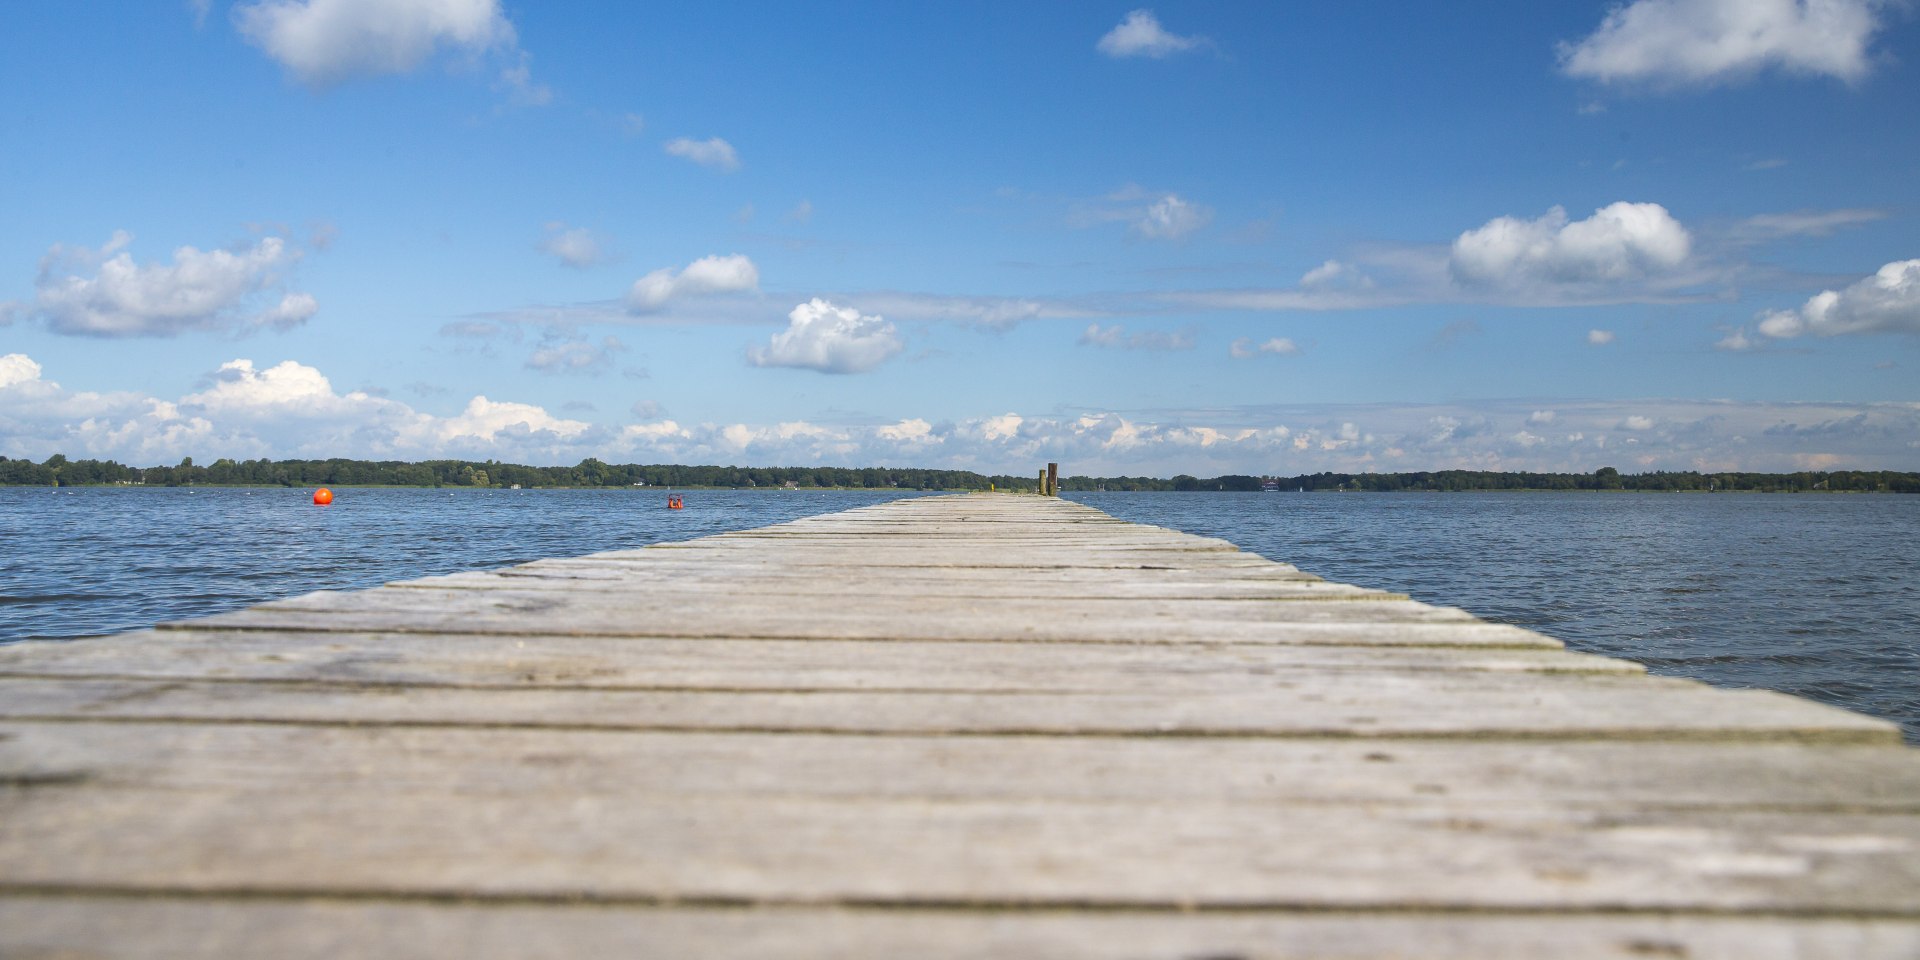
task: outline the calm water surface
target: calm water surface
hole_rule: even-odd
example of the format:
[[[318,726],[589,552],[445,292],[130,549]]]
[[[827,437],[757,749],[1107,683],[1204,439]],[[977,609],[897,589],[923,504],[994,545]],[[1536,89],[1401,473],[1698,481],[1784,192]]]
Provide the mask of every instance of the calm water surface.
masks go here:
[[[313,590],[365,588],[396,580],[687,539],[878,503],[908,494],[812,491],[685,491],[686,510],[665,510],[665,491],[341,489],[331,507],[312,506],[310,490],[203,488],[0,488],[0,641],[97,635],[151,626],[162,621],[204,616]]]
[[[1069,495],[1124,519],[1219,537],[1334,580],[1389,589],[1558,637],[1574,649],[1640,661],[1654,673],[1698,679],[1721,686],[1772,688],[1894,720],[1912,743],[1920,739],[1920,496],[1750,495],[1542,493],[1246,494],[1118,494]]]
[[[1722,686],[1778,689],[1899,721],[1915,743],[1920,734],[1920,496],[1553,494],[1073,494],[1070,495],[1121,518],[1216,536],[1335,580],[1395,590],[1559,637],[1575,649],[1638,660],[1657,673],[1695,678]],[[210,614],[312,590],[361,588],[395,580],[695,537],[892,500],[898,493],[691,491],[684,511],[666,511],[663,491],[342,490],[332,508],[315,508],[305,490],[0,488],[0,641],[109,633]]]

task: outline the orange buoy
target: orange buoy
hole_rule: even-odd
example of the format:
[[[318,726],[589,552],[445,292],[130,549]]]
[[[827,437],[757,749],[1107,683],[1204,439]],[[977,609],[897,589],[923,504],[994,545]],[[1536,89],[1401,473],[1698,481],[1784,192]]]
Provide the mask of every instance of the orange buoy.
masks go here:
[[[313,504],[323,506],[330,505],[333,500],[333,493],[330,489],[322,487],[316,490],[313,495]]]

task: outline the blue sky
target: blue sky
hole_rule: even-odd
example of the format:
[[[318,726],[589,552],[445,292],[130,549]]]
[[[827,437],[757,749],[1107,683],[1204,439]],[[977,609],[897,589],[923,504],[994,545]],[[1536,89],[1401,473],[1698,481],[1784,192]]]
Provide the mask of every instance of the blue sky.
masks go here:
[[[12,121],[0,169],[0,456],[105,456],[136,463],[293,456],[939,466],[1023,473],[1047,459],[1093,474],[1437,469],[1920,469],[1920,123],[1920,10],[1873,0],[1640,0],[1626,4],[961,4],[533,5],[474,0],[248,0],[238,3],[13,4],[0,17],[0,107]]]

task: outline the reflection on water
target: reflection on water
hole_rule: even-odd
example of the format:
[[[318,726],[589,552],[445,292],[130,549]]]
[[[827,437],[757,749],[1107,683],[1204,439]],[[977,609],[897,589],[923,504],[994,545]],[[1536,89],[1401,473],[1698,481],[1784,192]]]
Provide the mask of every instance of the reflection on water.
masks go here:
[[[1910,742],[1920,743],[1920,535],[1920,497],[1815,495],[1405,493],[1387,494],[1115,494],[1069,495],[1121,518],[1225,538],[1253,551],[1335,580],[1394,590],[1558,637],[1574,649],[1636,660],[1656,673],[1698,679],[1721,686],[1772,688],[1898,721]]]

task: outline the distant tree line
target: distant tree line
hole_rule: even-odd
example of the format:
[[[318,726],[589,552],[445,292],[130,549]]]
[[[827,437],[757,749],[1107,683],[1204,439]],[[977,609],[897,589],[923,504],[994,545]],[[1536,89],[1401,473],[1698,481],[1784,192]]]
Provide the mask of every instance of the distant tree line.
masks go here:
[[[775,487],[939,490],[986,490],[991,483],[1008,490],[1034,486],[1034,478],[988,477],[974,472],[909,468],[762,467],[609,464],[590,457],[573,466],[536,467],[492,461],[436,460],[417,462],[348,460],[220,460],[201,466],[188,457],[175,466],[130,467],[111,460],[71,460],[57,453],[42,463],[0,457],[0,485],[145,485],[149,486],[234,485],[302,487],[324,485],[355,486],[582,488],[653,486],[737,488]]]
[[[1873,492],[1920,493],[1920,473],[1885,471],[1834,471],[1785,473],[1658,471],[1640,474],[1622,474],[1614,467],[1604,467],[1590,474],[1447,470],[1394,473],[1322,473],[1280,477],[1229,475],[1206,479],[1183,475],[1165,479],[1138,477],[1102,478],[1072,477],[1061,480],[1063,491],[1258,491],[1270,484],[1281,490],[1377,492],[1433,491],[1440,492],[1493,491],[1775,492]]]
[[[734,488],[833,488],[939,490],[1033,490],[1036,476],[984,475],[968,471],[905,468],[767,467],[608,464],[592,457],[572,466],[535,467],[492,461],[233,460],[224,458],[203,466],[186,457],[177,466],[130,467],[111,460],[70,460],[56,453],[41,463],[0,457],[0,485],[80,486],[85,485],[246,485],[295,487],[369,485],[439,487],[609,488],[636,486]],[[1653,472],[1628,475],[1606,466],[1590,474],[1481,471],[1434,471],[1352,474],[1327,472],[1283,477],[1228,475],[1216,477],[1062,477],[1062,491],[1211,491],[1256,492],[1270,485],[1282,490],[1391,492],[1406,491],[1877,492],[1920,493],[1920,473],[1881,471],[1829,471],[1780,474],[1736,472]]]

